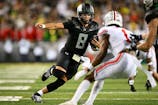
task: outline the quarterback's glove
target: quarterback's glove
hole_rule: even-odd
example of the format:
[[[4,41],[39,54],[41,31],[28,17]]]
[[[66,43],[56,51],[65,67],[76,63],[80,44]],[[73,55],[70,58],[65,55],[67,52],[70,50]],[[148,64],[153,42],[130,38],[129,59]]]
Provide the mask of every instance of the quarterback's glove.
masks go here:
[[[93,67],[93,65],[91,63],[89,58],[87,57],[85,57],[81,56],[81,61],[83,62],[82,65],[84,67],[89,69],[90,71]]]
[[[74,80],[77,80],[83,76],[86,75],[88,71],[84,70],[80,70],[82,71],[77,72],[75,76],[74,75]]]
[[[82,67],[83,66],[85,66],[90,63],[90,59],[87,57],[81,56]]]
[[[80,71],[76,73],[75,77],[74,75],[74,80],[77,80],[81,77],[88,73],[88,69],[89,70],[93,67],[91,63],[89,58],[87,57],[85,57],[81,56],[81,61],[83,62],[82,65],[83,70]]]

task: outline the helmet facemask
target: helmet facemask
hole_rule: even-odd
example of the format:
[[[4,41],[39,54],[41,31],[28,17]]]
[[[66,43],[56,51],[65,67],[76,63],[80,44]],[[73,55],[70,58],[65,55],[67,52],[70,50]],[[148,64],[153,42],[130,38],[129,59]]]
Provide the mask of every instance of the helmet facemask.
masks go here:
[[[77,13],[79,20],[80,20],[84,23],[86,24],[90,22],[88,21],[91,21],[93,19],[94,15],[94,9],[92,5],[85,3],[87,4],[80,4],[77,8]],[[87,15],[91,17],[89,20],[87,20],[83,18],[84,16],[82,15]]]

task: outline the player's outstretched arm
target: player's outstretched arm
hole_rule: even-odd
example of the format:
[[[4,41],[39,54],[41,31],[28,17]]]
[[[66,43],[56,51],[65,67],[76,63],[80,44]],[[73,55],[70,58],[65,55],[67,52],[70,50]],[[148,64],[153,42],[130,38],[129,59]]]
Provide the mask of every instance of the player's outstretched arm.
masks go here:
[[[40,23],[36,23],[35,26],[36,28],[45,29],[64,29],[64,27],[63,23],[44,23],[46,24]]]
[[[146,35],[146,39],[145,43],[142,43],[137,46],[137,48],[138,50],[147,51],[150,49],[154,42],[156,38],[157,32],[158,23],[158,19],[157,18],[152,20],[151,21],[148,25],[149,31],[149,33],[150,34]]]

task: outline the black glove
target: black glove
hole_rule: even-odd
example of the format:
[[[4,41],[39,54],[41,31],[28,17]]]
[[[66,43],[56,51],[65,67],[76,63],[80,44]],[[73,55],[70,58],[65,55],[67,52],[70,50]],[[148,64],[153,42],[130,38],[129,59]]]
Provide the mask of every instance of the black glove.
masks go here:
[[[131,43],[131,50],[137,50],[137,46],[136,48],[138,42],[143,39],[142,36],[143,35],[130,34],[131,36],[130,35]]]
[[[142,35],[130,34],[132,36],[130,37],[132,41],[136,42],[136,43],[143,39],[142,36]]]
[[[136,42],[132,41],[131,44],[130,48],[131,46],[131,50],[132,50],[136,51],[137,50],[137,46]]]

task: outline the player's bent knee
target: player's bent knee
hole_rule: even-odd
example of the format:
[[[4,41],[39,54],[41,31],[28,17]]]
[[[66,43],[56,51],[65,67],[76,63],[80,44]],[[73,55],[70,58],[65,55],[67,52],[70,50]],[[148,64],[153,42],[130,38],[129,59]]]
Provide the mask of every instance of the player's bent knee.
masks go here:
[[[53,75],[58,78],[61,78],[65,75],[66,71],[66,70],[61,67],[57,66],[56,67],[53,71]]]
[[[53,72],[53,75],[58,78],[62,78],[65,74],[64,72],[57,69],[56,68]]]

